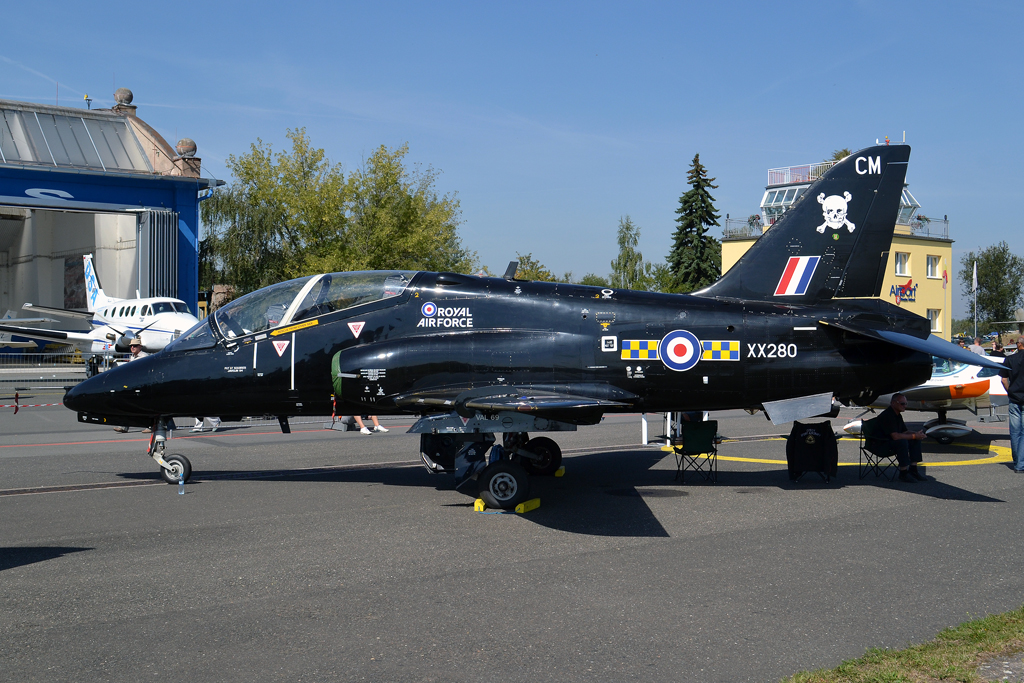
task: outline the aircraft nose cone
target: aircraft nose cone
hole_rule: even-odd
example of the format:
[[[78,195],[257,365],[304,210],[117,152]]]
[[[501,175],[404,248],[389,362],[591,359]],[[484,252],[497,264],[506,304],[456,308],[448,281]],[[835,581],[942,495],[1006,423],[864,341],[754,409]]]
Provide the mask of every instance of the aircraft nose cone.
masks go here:
[[[110,415],[129,415],[135,413],[135,396],[145,373],[140,374],[145,358],[143,358],[109,370],[87,379],[66,392],[63,402],[66,407],[74,411]]]
[[[100,387],[100,383],[96,382],[101,376],[97,376],[86,380],[70,388],[66,393],[63,399],[65,407],[78,412],[102,412],[106,405],[104,394],[109,394],[109,390]]]

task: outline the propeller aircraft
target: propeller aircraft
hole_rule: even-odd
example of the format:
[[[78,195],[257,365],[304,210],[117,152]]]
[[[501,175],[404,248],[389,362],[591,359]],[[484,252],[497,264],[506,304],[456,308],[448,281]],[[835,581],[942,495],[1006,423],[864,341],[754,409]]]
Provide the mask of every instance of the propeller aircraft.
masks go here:
[[[101,288],[92,263],[92,253],[83,256],[88,311],[46,307],[25,303],[22,309],[77,319],[92,325],[89,333],[24,327],[24,323],[44,321],[48,319],[4,319],[0,324],[0,332],[47,342],[73,345],[84,354],[99,354],[112,351],[127,353],[131,339],[137,337],[141,339],[144,350],[151,353],[161,350],[177,336],[194,326],[198,321],[183,301],[168,297],[154,297],[131,299],[119,299],[107,296]]]

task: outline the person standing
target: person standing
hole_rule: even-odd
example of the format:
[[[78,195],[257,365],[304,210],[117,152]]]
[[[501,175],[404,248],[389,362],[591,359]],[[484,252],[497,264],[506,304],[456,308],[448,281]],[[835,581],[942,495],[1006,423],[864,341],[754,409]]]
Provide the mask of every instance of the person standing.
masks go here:
[[[362,416],[357,415],[353,416],[356,423],[359,426],[361,434],[368,435],[374,432],[385,433],[389,431],[389,430],[380,425],[376,415]],[[371,419],[374,426],[372,430],[366,427],[362,419]]]
[[[221,417],[212,417],[206,418],[200,417],[196,417],[194,427],[189,431],[192,433],[200,433],[204,431],[205,425],[205,420],[208,419],[211,425],[211,433],[218,431],[218,430],[221,425]]]
[[[129,345],[130,351],[130,356],[126,362],[130,362],[134,360],[148,356],[149,354],[143,350],[141,339],[140,337],[136,337],[131,340]],[[114,427],[114,431],[120,433],[127,433],[130,429],[126,426],[120,426],[118,427]],[[149,433],[151,430],[147,427],[142,433]]]
[[[1004,365],[1007,369],[1003,371],[1001,380],[1007,391],[1008,399],[1008,420],[1013,469],[1017,473],[1024,473],[1024,424],[1022,424],[1022,411],[1024,411],[1024,337],[1018,337],[1016,341],[1017,352],[1007,356]]]
[[[975,336],[974,343],[970,345],[969,350],[977,354],[984,356],[987,354],[984,349],[981,345],[981,338]]]

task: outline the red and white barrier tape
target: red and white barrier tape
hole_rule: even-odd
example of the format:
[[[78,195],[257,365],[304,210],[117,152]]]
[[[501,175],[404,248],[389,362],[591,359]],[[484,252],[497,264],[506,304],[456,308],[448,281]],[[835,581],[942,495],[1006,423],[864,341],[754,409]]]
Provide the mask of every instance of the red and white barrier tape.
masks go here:
[[[16,391],[14,399],[16,401],[12,404],[0,404],[0,408],[7,408],[12,407],[15,409],[13,414],[17,414],[21,408],[34,407],[50,407],[63,405],[60,403],[29,404],[20,404],[18,391],[17,393]]]

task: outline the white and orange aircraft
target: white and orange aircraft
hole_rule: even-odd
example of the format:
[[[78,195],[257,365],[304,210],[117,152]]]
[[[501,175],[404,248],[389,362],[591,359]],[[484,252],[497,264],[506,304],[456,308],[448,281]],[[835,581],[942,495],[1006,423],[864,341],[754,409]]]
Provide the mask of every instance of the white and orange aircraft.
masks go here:
[[[975,414],[981,409],[1007,405],[1007,395],[996,369],[963,364],[959,362],[933,357],[933,370],[931,378],[925,383],[902,391],[908,402],[907,410],[939,413],[937,417],[925,423],[923,429],[927,435],[946,445],[971,432],[965,421],[947,417],[947,411],[967,410]],[[871,407],[885,409],[891,401],[892,393],[878,397]],[[862,419],[858,418],[843,427],[844,431],[854,434],[859,433]],[[989,359],[1000,363],[1002,358],[994,357]]]

